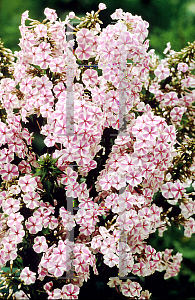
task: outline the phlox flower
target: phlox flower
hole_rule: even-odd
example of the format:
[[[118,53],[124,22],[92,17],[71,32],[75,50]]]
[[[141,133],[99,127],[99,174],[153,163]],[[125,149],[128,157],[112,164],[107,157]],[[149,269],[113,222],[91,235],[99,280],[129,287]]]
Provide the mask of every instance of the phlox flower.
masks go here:
[[[79,194],[79,183],[77,182],[73,183],[75,184],[67,185],[65,188],[66,192],[66,196],[69,197],[77,198]]]
[[[59,58],[56,58],[52,59],[50,63],[49,62],[49,66],[52,72],[59,73],[61,73],[65,65],[65,64],[62,60],[62,59],[58,57]]]
[[[48,246],[46,240],[47,239],[43,236],[38,236],[34,239],[34,243],[33,248],[36,253],[46,252],[45,251],[47,250]]]
[[[20,275],[20,278],[23,282],[24,280],[25,285],[29,285],[35,282],[36,278],[36,273],[31,271],[30,271],[29,267],[25,267],[22,271]]]
[[[174,142],[176,138],[176,133],[175,126],[171,125],[169,127],[168,125],[166,129],[165,127],[164,133],[166,137],[168,143],[169,142]]]
[[[56,10],[48,8],[45,8],[44,13],[48,20],[53,21],[51,22],[55,22],[57,18]]]
[[[11,296],[15,297],[13,299],[19,300],[24,299],[29,299],[29,297],[23,292],[25,291],[19,290],[21,291],[17,291]]]
[[[53,111],[52,107],[51,107],[50,103],[47,103],[43,105],[40,107],[40,112],[44,118],[47,118]]]
[[[75,225],[76,225],[74,220],[74,216],[70,214],[72,213],[68,211],[63,207],[61,207],[60,210],[59,216],[60,215],[62,219],[62,223],[65,229],[69,231],[72,230]]]
[[[41,77],[36,77],[36,87],[40,92],[43,89],[51,89],[53,86],[52,82],[50,81],[46,75],[45,75]]]
[[[76,53],[78,59],[83,60],[88,60],[93,54],[92,48],[91,46],[84,43],[80,44],[82,43],[80,43],[75,52],[75,55]]]
[[[183,193],[185,192],[185,188],[183,186],[181,182],[177,181],[178,182],[174,182],[171,188],[171,190],[174,196],[174,198],[178,199],[182,198]]]
[[[175,107],[171,110],[170,114],[171,118],[173,121],[174,122],[178,122],[178,121],[180,122],[182,118],[184,112],[186,112],[187,108],[188,107]]]
[[[188,70],[188,65],[185,63],[182,62],[178,64],[178,71],[180,71],[184,73]]]
[[[120,277],[111,277],[110,279],[109,277],[109,282],[106,284],[110,287],[115,287],[117,285],[121,285],[122,282],[123,281],[118,278]]]
[[[62,291],[66,294],[65,295],[64,299],[78,299],[78,296],[80,288],[76,285],[74,285],[70,283],[70,284],[65,285],[62,287]]]
[[[58,244],[58,247],[57,247],[53,249],[53,254],[55,258],[56,261],[64,262],[68,260],[70,256],[71,248],[67,246],[64,242],[65,241],[60,240]]]
[[[104,263],[110,267],[111,268],[115,266],[116,265],[118,265],[119,261],[119,257],[115,254],[111,252],[104,255]]]
[[[142,137],[147,140],[152,141],[153,141],[158,137],[159,133],[159,132],[156,127],[157,126],[145,125],[142,129]]]
[[[164,184],[163,184],[161,188],[162,195],[167,199],[175,197],[174,196],[174,195],[172,191],[173,184],[172,182],[168,182]]]
[[[12,226],[11,225],[10,232],[10,237],[14,239],[17,244],[21,242],[22,242],[23,237],[25,234],[25,230],[24,232],[22,224],[16,224]]]
[[[20,214],[20,212],[16,212],[18,213],[13,213],[9,214],[7,224],[9,227],[12,227],[21,223],[24,219],[23,215]]]
[[[100,248],[102,243],[101,244],[102,237],[99,235],[94,237],[93,238],[91,242],[91,247],[94,249]]]
[[[47,53],[38,53],[37,55],[36,62],[42,69],[46,69],[48,68],[51,61],[51,56]]]
[[[80,44],[80,43],[85,44],[92,44],[93,42],[93,35],[91,31],[88,30],[90,29],[84,28],[83,28],[77,32],[76,35],[77,42]]]
[[[165,93],[163,104],[167,105],[168,106],[173,106],[177,105],[179,100],[177,96],[177,93],[175,92],[170,92],[166,94]]]
[[[142,176],[140,172],[138,171],[133,171],[129,173],[127,173],[126,178],[126,180],[130,185],[135,186],[136,186],[142,182]]]
[[[166,67],[162,64],[161,64],[155,69],[154,73],[160,80],[164,80],[166,78],[170,75],[170,71],[169,68]]]
[[[5,164],[4,163],[3,169],[0,170],[0,175],[1,175],[3,180],[9,181],[10,180],[14,177],[17,177],[19,175],[18,168],[16,165],[9,163]]]
[[[54,258],[56,257],[52,255],[52,257],[51,261],[48,262],[48,272],[52,274],[56,277],[58,277],[62,276],[64,272],[70,270],[71,266],[71,264],[70,260],[65,262],[60,261],[56,261]]]
[[[41,231],[43,226],[40,221],[41,220],[33,216],[32,216],[30,217],[29,217],[27,221],[25,223],[26,226],[29,231],[30,234],[35,234],[39,231]]]
[[[69,16],[70,19],[74,19],[75,17],[75,13],[72,11],[71,11],[68,16]]]
[[[23,195],[23,200],[26,205],[26,207],[31,208],[29,209],[33,209],[39,206],[39,201],[40,197],[38,193],[34,191],[31,192],[30,190],[29,192]]]
[[[34,30],[36,33],[38,37],[38,38],[45,37],[46,39],[47,35],[47,26],[43,25],[44,24],[40,24],[36,26]]]
[[[85,235],[87,236],[91,235],[95,230],[95,226],[90,223],[84,223],[86,224],[82,224],[79,229],[79,231],[82,232],[80,233]]]
[[[106,174],[104,177],[99,180],[99,185],[100,185],[102,190],[109,190],[111,188],[112,182],[112,178],[110,174]]]
[[[96,70],[91,69],[87,69],[83,74],[82,76],[82,80],[86,86],[93,86],[97,84],[98,80],[98,74]]]
[[[44,228],[50,227],[49,228],[49,229],[53,229],[52,230],[58,226],[58,222],[57,218],[55,218],[52,214],[51,216],[45,217],[43,220],[43,224]]]
[[[4,213],[6,213],[8,215],[12,213],[14,213],[18,211],[19,211],[20,207],[20,201],[17,199],[11,197],[7,199],[3,202],[2,206]]]
[[[99,3],[98,8],[100,9],[98,10],[102,10],[106,9],[106,5],[103,3]]]
[[[33,192],[37,186],[37,182],[36,182],[35,178],[34,178],[30,175],[26,175],[24,176],[19,178],[19,179],[18,183],[21,188],[23,192],[27,193],[28,192]]]
[[[101,252],[104,254],[107,254],[111,252],[113,253],[116,252],[116,246],[113,238],[112,237],[109,237],[105,238],[102,242],[101,248]]]
[[[57,137],[54,135],[50,134],[45,138],[44,142],[47,147],[53,147],[55,145]]]
[[[14,152],[13,152],[6,148],[5,148],[1,150],[0,157],[0,162],[3,162],[1,163],[7,164],[11,162],[14,158]]]

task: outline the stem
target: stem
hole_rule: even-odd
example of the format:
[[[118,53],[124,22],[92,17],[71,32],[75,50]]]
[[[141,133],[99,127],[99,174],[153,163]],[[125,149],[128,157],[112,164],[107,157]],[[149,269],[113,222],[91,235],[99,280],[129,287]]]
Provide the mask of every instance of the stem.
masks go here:
[[[114,284],[117,292],[120,294],[120,293],[117,287],[115,281]]]

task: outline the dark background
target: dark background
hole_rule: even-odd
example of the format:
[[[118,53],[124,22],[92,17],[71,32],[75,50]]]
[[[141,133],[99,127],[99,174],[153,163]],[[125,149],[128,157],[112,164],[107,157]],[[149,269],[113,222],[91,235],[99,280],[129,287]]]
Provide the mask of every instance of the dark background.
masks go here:
[[[112,22],[110,15],[114,12],[116,8],[121,8],[126,12],[139,15],[150,24],[149,30],[150,48],[154,48],[157,54],[163,57],[163,51],[166,47],[167,42],[171,42],[172,48],[177,51],[186,46],[188,42],[193,42],[195,39],[195,1],[191,0],[122,0],[118,1],[110,0],[103,1],[107,5],[107,9],[100,12],[100,18],[103,22],[105,26]],[[140,279],[143,289],[148,289],[153,295],[152,299],[195,299],[195,237],[189,238],[183,236],[183,231],[171,226],[170,230],[166,231],[163,238],[159,238],[156,234],[150,237],[150,243],[159,251],[168,248],[174,249],[173,254],[178,251],[183,253],[183,259],[181,271],[178,276],[167,280],[163,279],[164,273],[156,273],[152,276]],[[45,18],[43,13],[45,7],[56,9],[57,13],[61,20],[64,20],[66,16],[70,11],[74,11],[78,17],[84,16],[86,12],[94,11],[98,11],[98,5],[101,1],[93,0],[0,0],[0,37],[4,43],[4,46],[14,51],[19,51],[20,49],[18,45],[20,36],[19,28],[21,15],[24,11],[29,10],[29,17],[41,21]],[[81,290],[80,299],[105,299],[117,299],[117,294],[113,291],[108,292],[107,280],[110,276],[110,273],[105,276],[102,273],[97,279],[95,283],[91,282],[85,284]]]

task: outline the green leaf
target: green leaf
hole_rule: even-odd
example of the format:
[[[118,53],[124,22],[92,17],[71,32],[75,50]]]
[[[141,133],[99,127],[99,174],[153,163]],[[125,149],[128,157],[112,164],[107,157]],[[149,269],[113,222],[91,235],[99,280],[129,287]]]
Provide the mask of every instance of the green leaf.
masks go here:
[[[43,169],[42,174],[41,183],[47,174],[47,170],[45,169]]]
[[[37,168],[35,174],[31,177],[40,176],[41,176],[43,172],[42,170]]]
[[[48,180],[46,181],[44,181],[44,186],[46,190],[47,194],[51,195],[49,194],[51,194],[51,190],[53,186],[53,184]]]
[[[47,228],[43,228],[42,231],[43,234],[45,235],[50,233],[48,226]]]

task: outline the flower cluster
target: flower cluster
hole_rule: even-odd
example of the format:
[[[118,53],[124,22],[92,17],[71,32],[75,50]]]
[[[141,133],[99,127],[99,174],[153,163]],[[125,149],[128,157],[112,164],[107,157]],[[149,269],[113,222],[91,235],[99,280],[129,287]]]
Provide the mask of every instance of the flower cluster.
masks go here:
[[[149,43],[147,39],[149,24],[140,17],[117,9],[110,17],[117,22],[101,30],[99,12],[107,7],[100,2],[98,12],[85,15],[77,27],[73,27],[74,12],[70,12],[64,21],[57,20],[57,13],[48,7],[44,11],[46,18],[42,23],[29,18],[28,11],[22,14],[21,27],[20,52],[15,53],[16,59],[12,78],[2,78],[0,85],[0,98],[3,117],[0,123],[0,173],[1,177],[0,200],[1,211],[0,220],[1,231],[0,266],[13,265],[21,271],[17,282],[19,286],[18,291],[13,294],[16,299],[39,297],[50,299],[78,299],[78,294],[84,282],[90,280],[90,270],[98,275],[98,260],[105,266],[120,271],[108,283],[109,287],[114,287],[125,296],[135,299],[150,299],[149,291],[142,291],[139,276],[148,276],[157,271],[165,271],[164,279],[178,275],[182,256],[179,252],[173,255],[170,248],[158,253],[148,242],[149,235],[158,230],[160,236],[170,225],[171,220],[160,206],[155,203],[155,195],[159,192],[170,205],[169,211],[178,204],[182,214],[175,217],[185,228],[185,236],[191,236],[195,231],[195,222],[192,216],[195,211],[194,201],[186,191],[193,178],[193,162],[191,162],[192,173],[186,182],[174,177],[174,162],[178,161],[177,136],[177,126],[193,101],[194,77],[188,73],[193,67],[180,60],[175,70],[170,69],[171,61],[170,57],[160,62],[152,51],[148,51]],[[36,141],[30,129],[30,122],[35,125],[46,147],[40,156],[36,153],[34,145]],[[152,92],[163,114],[156,113],[147,97]],[[172,89],[171,80],[174,72],[181,78]],[[136,281],[120,279],[130,274],[136,276]],[[5,277],[5,285],[13,286],[13,282]],[[176,91],[177,83],[181,89]],[[167,106],[169,115],[167,119]]]

